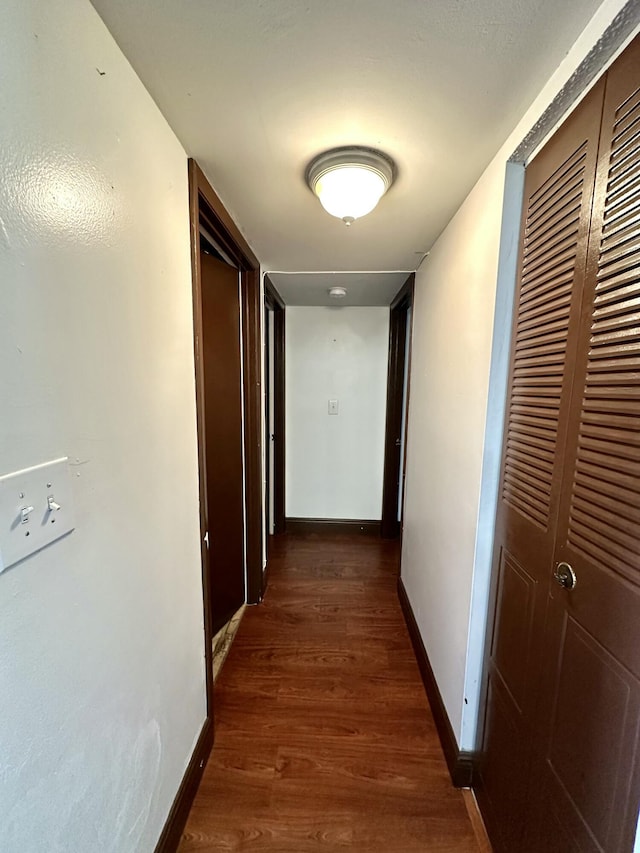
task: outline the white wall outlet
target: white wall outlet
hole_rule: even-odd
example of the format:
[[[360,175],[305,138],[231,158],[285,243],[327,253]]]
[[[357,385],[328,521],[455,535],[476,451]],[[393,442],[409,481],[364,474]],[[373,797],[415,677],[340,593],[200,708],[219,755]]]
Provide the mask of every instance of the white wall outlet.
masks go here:
[[[330,399],[328,402],[328,415],[338,415],[339,411],[339,404],[337,399]]]
[[[72,498],[71,480],[68,467],[68,457],[59,459],[0,477],[0,572],[20,561],[72,531],[75,525]]]

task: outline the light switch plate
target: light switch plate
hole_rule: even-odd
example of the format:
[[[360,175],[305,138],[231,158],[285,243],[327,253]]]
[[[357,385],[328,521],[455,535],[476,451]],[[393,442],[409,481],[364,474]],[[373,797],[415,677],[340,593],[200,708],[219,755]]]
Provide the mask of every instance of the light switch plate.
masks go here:
[[[329,399],[328,404],[328,415],[338,415],[339,411],[339,404],[337,399]]]
[[[20,561],[72,531],[75,525],[72,498],[72,489],[67,456],[59,459],[0,477],[0,573]]]

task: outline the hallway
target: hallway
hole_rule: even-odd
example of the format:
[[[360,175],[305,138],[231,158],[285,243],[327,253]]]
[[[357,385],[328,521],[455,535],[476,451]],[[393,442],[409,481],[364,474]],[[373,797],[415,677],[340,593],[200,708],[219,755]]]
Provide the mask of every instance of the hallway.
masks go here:
[[[398,543],[371,536],[288,535],[275,539],[267,594],[263,605],[248,609],[216,687],[215,717],[216,741],[179,848],[180,852],[230,850],[288,851],[347,850],[376,853],[477,853],[480,849],[460,791],[452,788],[396,594]]]

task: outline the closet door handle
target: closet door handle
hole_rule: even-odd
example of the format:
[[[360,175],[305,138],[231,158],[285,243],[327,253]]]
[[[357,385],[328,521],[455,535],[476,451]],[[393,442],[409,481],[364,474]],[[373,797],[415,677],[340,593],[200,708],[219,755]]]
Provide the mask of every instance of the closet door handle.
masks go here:
[[[570,590],[574,589],[577,583],[577,577],[571,565],[565,562],[559,562],[553,575],[558,584],[565,589]]]

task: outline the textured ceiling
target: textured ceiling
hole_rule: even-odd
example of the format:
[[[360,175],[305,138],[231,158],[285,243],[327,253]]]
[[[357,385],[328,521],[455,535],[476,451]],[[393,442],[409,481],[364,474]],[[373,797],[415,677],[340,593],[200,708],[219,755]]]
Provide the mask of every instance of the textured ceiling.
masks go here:
[[[598,6],[595,0],[302,0],[93,0],[95,6],[191,156],[197,159],[267,270],[413,270],[438,236],[496,150],[559,63]],[[307,162],[320,151],[343,143],[380,147],[397,161],[398,180],[373,214],[348,227],[326,214],[303,182]]]

